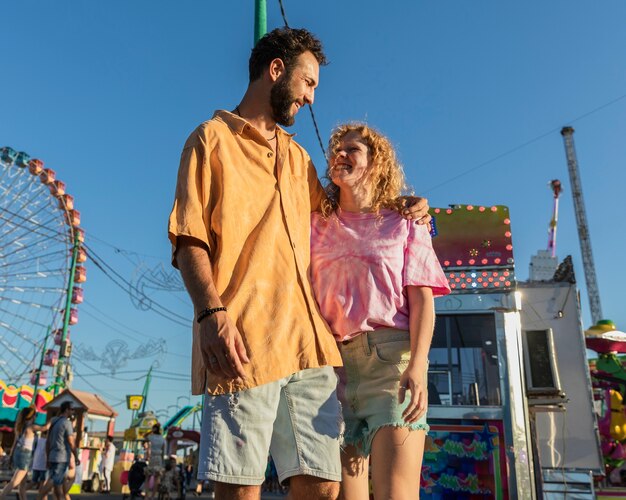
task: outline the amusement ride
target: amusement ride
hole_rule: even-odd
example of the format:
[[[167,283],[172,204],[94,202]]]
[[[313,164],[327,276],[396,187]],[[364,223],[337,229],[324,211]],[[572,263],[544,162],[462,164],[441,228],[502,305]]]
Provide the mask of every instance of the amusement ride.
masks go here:
[[[82,283],[86,282],[86,252],[82,247],[84,233],[80,226],[80,213],[75,209],[73,196],[67,193],[65,183],[57,178],[55,170],[45,168],[42,161],[8,147],[3,147],[0,152],[0,348],[4,353],[0,360],[0,391],[3,403],[2,410],[7,406],[15,410],[28,405],[35,399],[37,409],[72,381],[73,374],[70,362],[71,350],[70,327],[78,322],[78,306],[83,300]],[[0,415],[0,420],[11,419],[11,415]]]

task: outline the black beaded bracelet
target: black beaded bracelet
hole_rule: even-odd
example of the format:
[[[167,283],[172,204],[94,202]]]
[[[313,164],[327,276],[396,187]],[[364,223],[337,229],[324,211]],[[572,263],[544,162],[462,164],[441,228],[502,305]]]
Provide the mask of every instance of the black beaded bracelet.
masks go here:
[[[227,311],[227,308],[222,306],[222,307],[211,308],[207,308],[200,312],[197,317],[196,321],[199,323],[204,319],[212,315],[217,312],[222,311]]]

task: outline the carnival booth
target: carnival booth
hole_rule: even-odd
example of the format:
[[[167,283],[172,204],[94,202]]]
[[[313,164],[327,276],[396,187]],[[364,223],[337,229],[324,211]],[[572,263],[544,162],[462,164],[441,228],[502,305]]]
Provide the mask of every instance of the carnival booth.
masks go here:
[[[74,409],[76,417],[75,429],[76,433],[76,442],[80,449],[79,458],[81,463],[77,468],[76,481],[71,492],[77,493],[81,491],[98,491],[102,480],[100,468],[102,442],[99,438],[88,436],[85,432],[87,421],[98,421],[105,422],[107,435],[113,435],[116,418],[118,414],[102,397],[96,394],[70,389],[65,389],[43,407],[48,412],[48,418],[57,415],[62,403],[69,401]]]
[[[8,480],[12,475],[13,471],[9,462],[8,452],[11,448],[14,437],[13,431],[16,419],[18,414],[21,409],[34,405],[36,410],[36,415],[35,422],[40,425],[46,424],[46,414],[43,408],[53,397],[52,393],[44,389],[37,389],[35,395],[35,388],[28,385],[17,386],[0,380],[0,447],[3,451],[0,455],[0,481]]]
[[[32,386],[26,385],[18,386],[6,383],[0,379],[0,432],[11,434],[13,433],[13,427],[18,414],[21,409],[34,405],[36,409],[36,418],[35,422],[40,425],[45,424],[46,418],[46,414],[43,408],[53,397],[52,393],[44,389],[38,388],[36,397],[34,397],[35,390]],[[5,442],[1,441],[4,448]]]
[[[522,296],[522,336],[524,347],[524,364],[526,371],[526,386],[529,410],[529,422],[534,444],[536,490],[539,498],[551,499],[574,498],[582,500],[597,498],[594,489],[594,479],[604,475],[601,455],[597,420],[594,410],[593,395],[581,318],[581,310],[570,258],[565,258],[552,278],[539,280],[531,278],[528,282],[520,283],[518,288]]]
[[[428,387],[429,400],[428,421],[431,428],[427,438],[422,473],[421,499],[462,498],[534,499],[533,461],[522,359],[522,342],[520,314],[520,296],[516,289],[509,211],[505,206],[482,207],[467,205],[458,205],[445,209],[433,209],[433,245],[452,289],[452,294],[435,300],[437,319],[429,358]]]

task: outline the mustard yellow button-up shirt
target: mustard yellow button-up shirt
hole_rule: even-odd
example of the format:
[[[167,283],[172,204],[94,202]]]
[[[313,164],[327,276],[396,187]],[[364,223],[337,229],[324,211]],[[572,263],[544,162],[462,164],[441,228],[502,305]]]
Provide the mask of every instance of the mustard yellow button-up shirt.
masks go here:
[[[228,314],[242,334],[250,361],[244,365],[247,377],[242,386],[229,379],[222,379],[205,370],[200,352],[198,324],[194,321],[192,352],[192,392],[199,395],[205,390],[212,395],[233,392],[274,381],[304,369],[330,365],[341,366],[341,358],[333,338],[319,312],[308,277],[310,258],[310,212],[318,207],[325,194],[307,152],[292,139],[292,135],[278,128],[276,154],[258,131],[242,118],[225,111],[217,111],[212,119],[200,125],[189,137],[182,152],[174,205],[169,220],[168,236],[173,246],[173,263],[175,267],[177,236],[192,236],[208,245],[215,285]]]

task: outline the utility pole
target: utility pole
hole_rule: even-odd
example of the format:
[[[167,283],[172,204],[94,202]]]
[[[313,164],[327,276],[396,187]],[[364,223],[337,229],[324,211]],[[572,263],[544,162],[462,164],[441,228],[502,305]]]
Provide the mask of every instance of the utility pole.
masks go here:
[[[256,45],[260,38],[266,34],[267,30],[267,9],[266,0],[255,0],[255,14],[254,37],[254,45]]]
[[[599,291],[597,281],[589,231],[586,215],[579,169],[576,154],[573,137],[574,129],[571,127],[563,127],[561,131],[564,141],[571,186],[576,218],[587,289],[593,325],[602,319],[602,314]]]
[[[147,399],[151,382],[151,374],[153,369],[153,365],[151,365],[147,373],[142,394],[143,398],[141,410],[140,408],[139,413],[141,413],[145,412],[146,405],[147,403]]]

